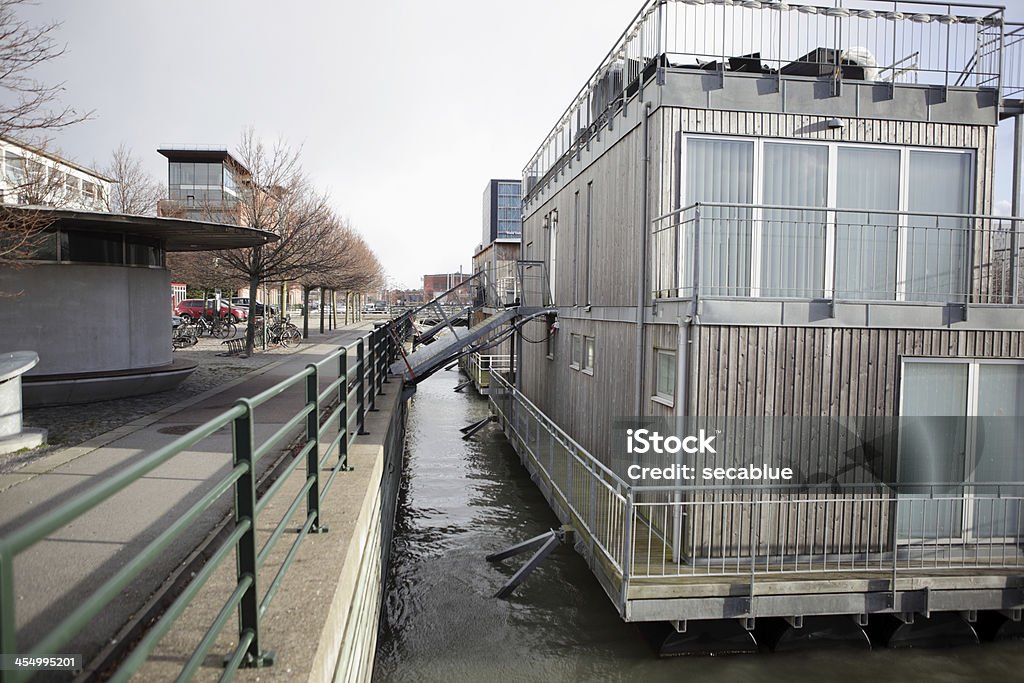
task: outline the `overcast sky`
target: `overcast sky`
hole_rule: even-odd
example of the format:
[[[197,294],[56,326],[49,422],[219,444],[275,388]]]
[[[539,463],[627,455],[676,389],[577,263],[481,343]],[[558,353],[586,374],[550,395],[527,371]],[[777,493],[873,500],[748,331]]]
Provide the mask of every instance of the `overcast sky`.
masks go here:
[[[285,3],[281,0],[176,0],[172,2],[133,0],[48,1],[22,13],[32,21],[62,20],[54,38],[67,45],[67,55],[37,71],[40,81],[65,83],[65,103],[81,110],[95,110],[94,118],[55,137],[55,145],[68,157],[86,165],[105,165],[114,147],[127,143],[155,177],[166,183],[166,160],[154,151],[162,144],[236,145],[244,129],[252,126],[260,137],[301,146],[304,166],[314,183],[330,191],[336,209],[364,235],[395,284],[419,288],[422,274],[469,269],[472,252],[481,239],[482,193],[488,178],[517,178],[547,132],[641,6],[641,0],[522,0],[502,2],[456,0],[368,2],[353,0]],[[999,138],[1004,169],[1013,134],[1005,124]],[[1008,205],[1009,171],[1002,173],[996,199]]]

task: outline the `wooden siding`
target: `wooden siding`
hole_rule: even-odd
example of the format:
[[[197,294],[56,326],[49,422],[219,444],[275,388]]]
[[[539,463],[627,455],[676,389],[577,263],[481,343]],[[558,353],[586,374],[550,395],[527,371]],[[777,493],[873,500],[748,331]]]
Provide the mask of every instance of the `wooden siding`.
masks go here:
[[[596,455],[610,452],[611,425],[613,420],[634,414],[634,369],[636,326],[630,323],[560,318],[558,330],[553,340],[553,360],[546,357],[544,343],[524,343],[523,349],[522,389],[525,395],[585,448]],[[571,333],[595,337],[595,370],[592,375],[570,367]],[[544,321],[534,321],[524,326],[524,336],[531,340],[542,340],[547,334]]]
[[[642,190],[641,161],[641,127],[629,133],[596,161],[563,186],[536,210],[523,219],[523,258],[550,261],[548,229],[543,227],[545,218],[557,209],[558,221],[555,294],[557,306],[585,305],[587,301],[574,301],[576,277],[582,285],[584,280],[583,265],[587,184],[593,183],[591,215],[591,304],[598,306],[633,306],[636,302],[636,286],[642,215],[640,200]],[[575,195],[576,191],[580,194],[578,234]]]
[[[898,413],[900,364],[904,357],[975,358],[1024,358],[1024,331],[970,330],[917,330],[870,328],[697,326],[692,372],[690,376],[691,414],[733,416],[894,416]]]

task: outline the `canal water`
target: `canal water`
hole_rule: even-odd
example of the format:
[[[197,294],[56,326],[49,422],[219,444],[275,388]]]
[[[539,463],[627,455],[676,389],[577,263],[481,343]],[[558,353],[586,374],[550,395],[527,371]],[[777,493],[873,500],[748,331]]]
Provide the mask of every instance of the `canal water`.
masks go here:
[[[374,681],[469,683],[493,681],[787,681],[1024,681],[1024,643],[1014,642],[948,650],[840,651],[657,659],[635,625],[623,623],[581,557],[566,546],[560,548],[506,601],[492,597],[527,556],[515,557],[498,566],[486,562],[484,556],[560,525],[497,428],[492,426],[465,442],[458,429],[488,415],[488,403],[470,388],[459,394],[452,391],[462,377],[455,371],[443,371],[420,385],[410,405],[406,449],[406,472],[401,492],[374,673]]]

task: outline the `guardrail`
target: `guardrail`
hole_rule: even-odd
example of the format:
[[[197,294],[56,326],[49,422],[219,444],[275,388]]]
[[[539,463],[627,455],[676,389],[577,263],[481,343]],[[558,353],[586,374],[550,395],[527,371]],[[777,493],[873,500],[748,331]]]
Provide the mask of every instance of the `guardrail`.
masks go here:
[[[909,485],[802,486],[752,485],[721,487],[662,488],[661,494],[676,496],[677,500],[654,502],[633,501],[631,579],[685,576],[752,576],[765,573],[779,574],[884,571],[894,575],[901,570],[936,569],[1019,569],[1024,566],[1024,555],[1018,547],[1024,528],[1024,486],[1018,483],[964,483]],[[633,499],[654,495],[654,486],[633,490]]]
[[[1021,275],[1024,223],[1020,217],[716,203],[699,203],[656,218],[652,235],[652,293],[655,298],[784,298],[871,301],[1016,304],[1024,301],[1024,279]]]
[[[241,399],[232,407],[122,471],[0,539],[0,653],[24,652],[33,656],[53,655],[88,626],[91,621],[225,494],[234,493],[234,522],[227,537],[109,679],[123,682],[131,677],[227,557],[237,554],[237,580],[223,607],[179,675],[179,680],[187,680],[196,672],[217,638],[237,610],[238,643],[227,659],[222,679],[229,679],[239,667],[265,664],[265,645],[261,640],[261,621],[292,563],[304,536],[323,527],[320,506],[339,473],[348,470],[348,450],[358,434],[364,434],[365,412],[375,409],[375,400],[387,380],[388,366],[398,358],[398,347],[412,330],[408,315],[375,328],[355,342],[341,348],[289,378],[255,396]],[[17,556],[224,427],[232,428],[232,466],[228,474],[210,485],[210,489],[135,556],[126,560],[123,567],[79,604],[37,644],[19,643],[16,636],[16,579],[14,563]],[[257,444],[254,435],[256,408],[293,387],[304,387],[305,403],[269,438]],[[256,531],[262,512],[300,465],[305,467],[305,481],[265,543],[258,548]],[[300,450],[262,495],[256,495],[256,464],[298,432],[303,435]],[[304,503],[306,518],[279,569],[262,595],[257,584],[258,572]],[[0,683],[13,683],[27,679],[33,671],[0,671]],[[333,374],[336,367],[337,377],[321,391],[319,385],[322,374]],[[328,476],[322,481],[320,473],[334,457]],[[321,411],[333,405],[326,417]]]
[[[503,375],[493,373],[490,399],[499,424],[519,453],[540,476],[537,480],[553,508],[564,511],[593,559],[603,562],[621,589],[620,609],[625,602],[632,579],[654,580],[688,576],[749,576],[751,587],[763,574],[870,572],[887,574],[893,587],[900,571],[1003,569],[1018,571],[1024,566],[1024,482],[964,482],[896,484],[758,484],[669,486],[635,485],[625,480],[587,451],[509,383]]]

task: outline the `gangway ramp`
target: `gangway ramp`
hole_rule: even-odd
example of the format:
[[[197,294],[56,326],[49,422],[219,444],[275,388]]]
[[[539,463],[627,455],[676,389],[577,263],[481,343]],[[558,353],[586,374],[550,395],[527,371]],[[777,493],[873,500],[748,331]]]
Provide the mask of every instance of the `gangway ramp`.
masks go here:
[[[460,332],[452,328],[449,334],[437,337],[431,344],[420,347],[418,350],[394,363],[391,368],[391,372],[402,377],[406,384],[416,384],[451,362],[469,347],[475,344],[484,343],[501,333],[501,328],[522,313],[518,308],[510,308],[485,319],[473,327]]]

